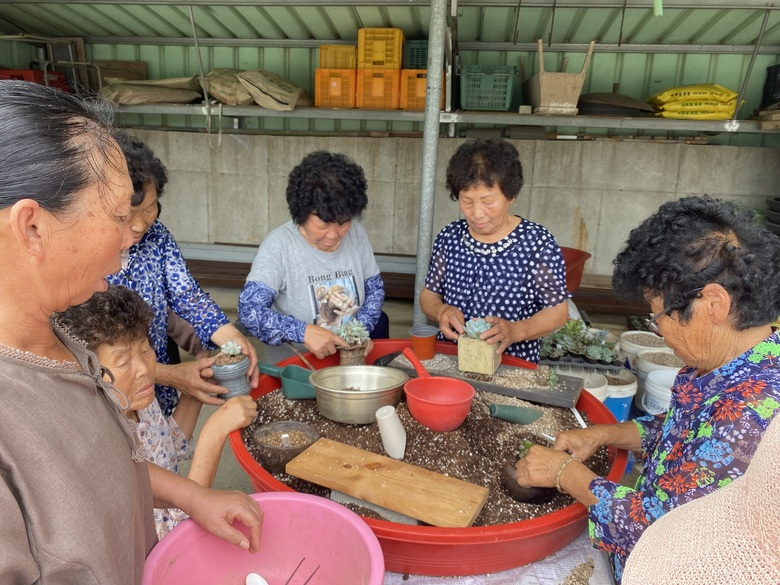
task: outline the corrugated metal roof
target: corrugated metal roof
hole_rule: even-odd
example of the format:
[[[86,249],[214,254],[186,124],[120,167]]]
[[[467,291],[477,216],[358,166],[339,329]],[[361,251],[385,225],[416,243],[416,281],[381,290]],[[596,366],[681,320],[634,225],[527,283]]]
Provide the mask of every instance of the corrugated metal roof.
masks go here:
[[[427,37],[430,3],[417,0],[309,1],[299,2],[231,0],[94,0],[90,2],[55,0],[44,1],[32,0],[18,1],[0,0],[0,35],[24,34],[51,37],[83,37],[87,43],[108,43],[170,44],[189,40],[192,36],[190,8],[194,19],[198,38],[205,44],[258,44],[289,41],[305,46],[327,42],[355,42],[359,27],[394,27],[403,29],[407,38],[420,39]],[[780,8],[763,6],[755,0],[701,0],[665,0],[663,16],[654,16],[650,0],[602,0],[490,1],[466,0],[456,4],[457,38],[460,43],[529,44],[540,38],[555,44],[582,44],[594,39],[614,50],[631,50],[635,45],[682,46],[706,52],[709,45],[722,45],[724,51],[744,51],[756,43],[764,13],[770,14],[761,45],[776,52],[780,46]]]

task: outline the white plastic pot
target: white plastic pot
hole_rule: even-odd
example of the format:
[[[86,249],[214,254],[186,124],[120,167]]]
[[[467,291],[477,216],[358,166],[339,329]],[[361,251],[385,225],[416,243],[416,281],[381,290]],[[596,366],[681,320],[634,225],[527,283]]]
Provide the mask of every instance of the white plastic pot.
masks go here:
[[[679,366],[668,366],[654,363],[646,358],[655,353],[664,353],[674,355],[674,351],[669,348],[656,348],[654,349],[646,349],[639,352],[636,361],[637,391],[634,401],[636,405],[641,408],[642,397],[645,391],[645,382],[650,372],[657,370],[663,370],[671,372],[675,374],[684,366],[683,362],[677,358],[679,361]]]

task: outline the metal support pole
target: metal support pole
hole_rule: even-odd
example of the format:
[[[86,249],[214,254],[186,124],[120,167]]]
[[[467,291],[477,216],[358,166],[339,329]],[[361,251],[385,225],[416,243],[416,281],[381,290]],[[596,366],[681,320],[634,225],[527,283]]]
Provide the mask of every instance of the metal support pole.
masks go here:
[[[415,285],[414,314],[414,325],[425,324],[427,320],[419,305],[419,295],[423,287],[431,253],[433,221],[433,208],[435,189],[438,148],[440,129],[439,117],[443,82],[445,29],[447,0],[432,0],[428,44],[428,67],[423,138],[421,185],[417,242],[417,255]]]

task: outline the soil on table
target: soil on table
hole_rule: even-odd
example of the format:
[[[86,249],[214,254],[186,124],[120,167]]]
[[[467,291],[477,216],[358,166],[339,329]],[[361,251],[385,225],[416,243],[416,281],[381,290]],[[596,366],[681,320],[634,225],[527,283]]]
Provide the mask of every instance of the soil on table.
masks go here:
[[[507,459],[515,459],[524,440],[549,447],[549,443],[540,433],[555,436],[558,432],[579,427],[571,411],[565,408],[537,405],[511,397],[478,391],[466,422],[456,431],[446,433],[434,432],[419,424],[411,416],[404,399],[395,407],[408,435],[404,462],[489,488],[488,500],[473,526],[489,526],[526,520],[553,512],[571,504],[574,500],[566,494],[557,495],[549,502],[537,505],[519,502],[511,498],[502,483],[502,466]],[[377,424],[349,425],[333,422],[319,414],[315,400],[287,400],[279,389],[257,399],[259,416],[243,430],[243,441],[251,455],[258,461],[257,449],[252,438],[255,430],[268,422],[287,420],[303,422],[312,425],[323,437],[385,456]],[[531,425],[518,425],[491,417],[485,402],[539,408],[544,414]],[[329,497],[330,489],[281,473],[273,475],[277,480],[299,492]],[[586,463],[598,476],[605,476],[609,469],[607,448],[602,448]],[[348,504],[349,508],[363,517],[382,519],[375,511],[363,506]]]

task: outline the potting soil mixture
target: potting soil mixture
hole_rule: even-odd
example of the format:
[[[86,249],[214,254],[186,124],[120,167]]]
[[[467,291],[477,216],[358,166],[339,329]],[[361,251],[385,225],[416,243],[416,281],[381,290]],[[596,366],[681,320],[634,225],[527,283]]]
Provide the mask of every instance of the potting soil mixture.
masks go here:
[[[549,446],[542,433],[554,436],[560,431],[579,427],[571,411],[565,408],[536,405],[515,398],[478,391],[465,424],[455,431],[444,433],[431,431],[413,419],[403,398],[396,408],[408,436],[403,462],[489,488],[488,500],[473,526],[486,526],[522,521],[547,514],[571,504],[573,499],[565,494],[556,495],[553,500],[540,505],[521,503],[511,498],[503,486],[501,471],[505,460],[514,460],[523,441]],[[258,462],[262,461],[254,444],[253,435],[256,429],[269,422],[285,420],[304,422],[316,428],[323,437],[385,456],[377,424],[351,425],[334,422],[319,414],[315,400],[287,400],[279,389],[257,399],[259,416],[243,430],[243,440],[248,450]],[[491,417],[485,402],[542,409],[543,415],[530,425],[519,425]],[[329,497],[330,489],[281,473],[275,475],[276,479],[299,492]],[[586,463],[597,475],[604,476],[608,471],[607,448],[602,448]],[[374,510],[359,505],[347,504],[350,509],[365,517],[382,518]]]

